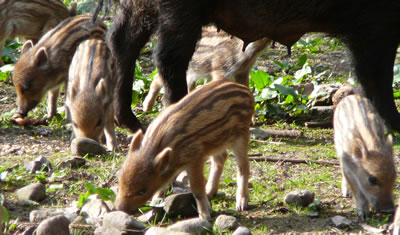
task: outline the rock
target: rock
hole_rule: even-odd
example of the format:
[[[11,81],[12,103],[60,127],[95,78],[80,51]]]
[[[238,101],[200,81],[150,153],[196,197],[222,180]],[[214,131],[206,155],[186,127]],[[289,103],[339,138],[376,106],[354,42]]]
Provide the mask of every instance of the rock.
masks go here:
[[[84,166],[86,163],[86,159],[85,159],[81,157],[76,157],[70,157],[66,159],[61,161],[58,165],[58,167],[63,168],[78,168]]]
[[[124,212],[120,211],[115,211],[108,213],[104,216],[103,221],[103,226],[106,227],[112,227],[117,229],[121,231],[132,230],[136,230],[139,232],[143,232],[146,227],[146,226],[139,222],[134,219],[130,216]]]
[[[246,228],[248,227],[241,226],[239,227],[234,231],[232,235],[250,235],[252,234],[250,230],[251,229]]]
[[[188,175],[186,171],[182,171],[176,178],[176,179],[174,183],[176,183],[177,182],[182,184],[186,186],[187,188],[189,185],[189,180]]]
[[[184,218],[198,216],[197,207],[196,202],[192,194],[193,193],[182,193],[180,194],[175,194],[171,195],[166,198],[165,199],[164,209],[168,217],[176,217],[180,216]]]
[[[161,208],[152,208],[152,209],[141,215],[142,216],[137,217],[137,220],[143,223],[156,222],[156,223],[160,221],[161,221],[164,216],[165,213],[163,209]]]
[[[349,227],[352,223],[352,221],[351,221],[345,217],[341,216],[335,216],[331,218],[332,221],[337,228],[344,228]]]
[[[34,183],[20,189],[16,191],[18,199],[22,201],[30,200],[34,201],[39,202],[45,199],[46,195],[46,190],[45,185],[44,185],[40,183]]]
[[[27,171],[28,173],[32,174],[39,170],[40,170],[43,168],[44,171],[48,171],[52,169],[52,165],[51,164],[46,158],[41,156],[37,158],[32,161],[25,164],[24,167]]]
[[[126,235],[126,233],[122,231],[119,231],[118,229],[111,227],[107,227],[99,226],[101,227],[97,227],[94,232],[94,235]]]
[[[171,231],[167,229],[158,227],[151,227],[146,231],[145,235],[190,235],[190,233],[180,232],[175,231]]]
[[[295,205],[305,207],[307,206],[314,201],[314,193],[308,190],[296,190],[298,191],[291,192],[285,196],[285,202],[290,205]]]
[[[340,85],[341,84],[323,84],[321,85],[317,85],[314,89],[310,96],[309,104],[312,106],[329,105],[332,105],[332,97],[337,90],[339,89]]]
[[[314,84],[312,83],[307,83],[305,84],[293,85],[293,88],[300,94],[309,95],[313,92],[314,88]]]
[[[208,234],[212,233],[212,225],[207,221],[200,218],[196,218],[192,219],[189,219],[178,222],[168,227],[168,230],[173,231],[180,232],[184,232],[192,234]]]
[[[99,195],[96,194],[94,195],[89,196],[86,202],[83,206],[81,210],[81,214],[85,219],[88,224],[102,225],[101,224],[104,216],[110,211],[108,207],[105,202],[101,199]]]
[[[36,235],[68,235],[70,234],[69,229],[69,220],[64,216],[56,216],[45,220],[39,224],[38,228],[36,230]]]
[[[79,209],[77,208],[64,208],[62,209],[42,209],[34,210],[30,212],[29,219],[30,223],[39,223],[48,218],[60,215],[64,215],[69,221],[73,221],[78,215]]]
[[[189,188],[183,187],[173,187],[172,189],[172,193],[174,194],[178,194],[187,193],[191,192]]]
[[[93,155],[101,155],[107,153],[106,149],[97,142],[91,139],[87,138],[75,138],[71,143],[71,153],[74,155],[81,156],[85,156],[86,154]]]
[[[64,215],[64,211],[61,209],[38,209],[40,210],[35,210],[31,211],[29,215],[29,219],[30,223],[39,223],[50,217],[52,217],[60,215]]]
[[[234,230],[237,226],[238,228],[238,221],[236,217],[225,215],[219,215],[216,219],[214,226],[218,229],[218,231],[222,232]]]

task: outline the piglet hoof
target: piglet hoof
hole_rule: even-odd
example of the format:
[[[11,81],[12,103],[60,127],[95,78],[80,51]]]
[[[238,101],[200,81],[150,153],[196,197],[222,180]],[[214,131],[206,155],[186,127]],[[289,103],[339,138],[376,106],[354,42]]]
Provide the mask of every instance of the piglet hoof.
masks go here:
[[[25,118],[21,116],[18,115],[18,116],[13,117],[10,121],[15,124],[21,126],[35,126],[44,125],[48,125],[48,123],[46,119],[35,119]]]
[[[236,210],[239,211],[244,211],[248,209],[248,202],[249,200],[245,198],[243,198],[241,199],[236,202]]]

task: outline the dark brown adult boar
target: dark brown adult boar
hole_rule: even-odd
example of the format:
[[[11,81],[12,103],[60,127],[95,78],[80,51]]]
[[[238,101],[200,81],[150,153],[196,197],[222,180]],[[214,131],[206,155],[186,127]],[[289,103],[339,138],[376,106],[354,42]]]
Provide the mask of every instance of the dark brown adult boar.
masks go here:
[[[59,0],[11,0],[0,0],[0,55],[6,40],[18,36],[26,40],[32,40],[35,44],[42,35],[59,24],[63,20],[76,14],[76,4],[74,5],[68,10],[66,6]],[[0,58],[0,66],[4,64]]]
[[[118,123],[135,130],[140,127],[140,123],[135,118],[130,108],[131,100],[131,90],[135,61],[138,57],[141,49],[158,26],[159,39],[155,52],[156,63],[166,86],[166,97],[171,103],[176,102],[187,93],[186,78],[186,70],[195,49],[196,43],[201,34],[201,27],[212,22],[219,28],[243,40],[246,44],[266,37],[289,46],[296,42],[302,35],[308,32],[324,32],[341,38],[345,42],[353,55],[355,72],[367,96],[373,103],[380,114],[392,128],[400,130],[400,115],[397,111],[394,102],[392,88],[394,59],[400,39],[400,1],[396,0],[377,1],[367,0],[208,0],[122,0],[112,28],[109,32],[110,47],[117,61],[118,80],[117,91],[116,116]]]

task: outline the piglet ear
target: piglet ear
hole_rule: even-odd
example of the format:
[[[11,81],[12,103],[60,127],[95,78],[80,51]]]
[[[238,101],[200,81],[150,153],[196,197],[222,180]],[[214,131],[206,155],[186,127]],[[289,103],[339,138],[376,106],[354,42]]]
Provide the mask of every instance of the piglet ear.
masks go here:
[[[393,146],[392,148],[393,142],[393,138],[391,134],[390,134],[386,137],[386,141],[385,145],[386,149],[390,151],[391,155],[393,152]]]
[[[27,51],[33,47],[33,42],[30,40],[26,41],[23,45],[21,50],[21,54],[23,54],[27,52]]]
[[[35,66],[40,67],[41,67],[48,64],[48,56],[46,48],[42,47],[36,53],[33,62]]]
[[[102,98],[101,99],[103,104],[107,104],[109,101],[110,100],[108,96],[107,95],[107,88],[104,77],[103,77],[97,85],[95,89],[97,96]]]
[[[354,143],[352,153],[353,157],[359,158],[360,159],[368,156],[368,151],[365,146],[362,140],[358,138],[356,138],[355,140],[354,138]]]
[[[168,147],[166,148],[165,148],[158,154],[154,160],[154,165],[156,169],[158,169],[161,174],[165,173],[169,168],[171,156],[172,148]]]
[[[140,148],[143,137],[143,133],[142,130],[138,130],[133,137],[131,142],[130,145],[130,151],[135,151],[139,149]]]

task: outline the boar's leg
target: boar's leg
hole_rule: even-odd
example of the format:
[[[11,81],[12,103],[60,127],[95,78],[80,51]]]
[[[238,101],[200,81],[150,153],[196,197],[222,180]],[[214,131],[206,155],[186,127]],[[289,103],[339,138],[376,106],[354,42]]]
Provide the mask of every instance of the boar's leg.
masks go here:
[[[355,36],[349,40],[349,46],[354,58],[355,69],[358,79],[364,90],[366,95],[372,102],[388,126],[396,130],[400,131],[400,115],[397,111],[394,101],[392,84],[393,80],[393,69],[398,43],[398,41],[392,39],[393,37],[388,36],[387,33],[378,34],[377,38],[373,38],[373,36],[359,35]],[[382,35],[386,35],[383,39]]]
[[[250,132],[249,134],[249,129],[245,130],[245,134],[238,138],[237,142],[233,146],[233,151],[236,159],[237,165],[237,182],[236,205],[236,210],[241,211],[246,210],[248,205],[249,199],[248,186],[248,182],[250,174],[250,170],[248,156],[248,148],[249,138]]]
[[[208,1],[187,0],[185,1],[167,1],[160,1],[159,34],[159,40],[155,52],[155,62],[159,70],[160,75],[164,79],[165,91],[164,100],[166,105],[179,101],[184,96],[187,94],[186,72],[190,60],[195,50],[197,40],[201,37],[201,25],[207,22],[201,18],[203,14],[199,13],[203,11]],[[173,18],[170,16],[181,16]]]
[[[206,191],[208,198],[211,198],[215,196],[218,191],[219,181],[223,171],[224,164],[227,158],[227,153],[225,150],[223,153],[215,155],[211,157],[211,167],[209,177],[207,181],[206,190]]]
[[[139,56],[140,52],[153,33],[157,25],[158,13],[152,0],[122,0],[112,26],[107,35],[107,41],[116,63],[116,70],[117,78],[114,103],[115,114],[114,115],[116,123],[120,126],[123,126],[134,132],[140,128],[144,129],[137,118],[136,118],[131,109],[132,93],[132,86],[135,68],[135,64],[136,60]]]
[[[212,209],[207,196],[206,191],[205,193],[206,180],[203,174],[204,166],[204,162],[197,162],[193,164],[187,170],[189,178],[190,186],[191,190],[196,201],[199,214],[200,218],[207,220],[211,220],[211,215]]]

